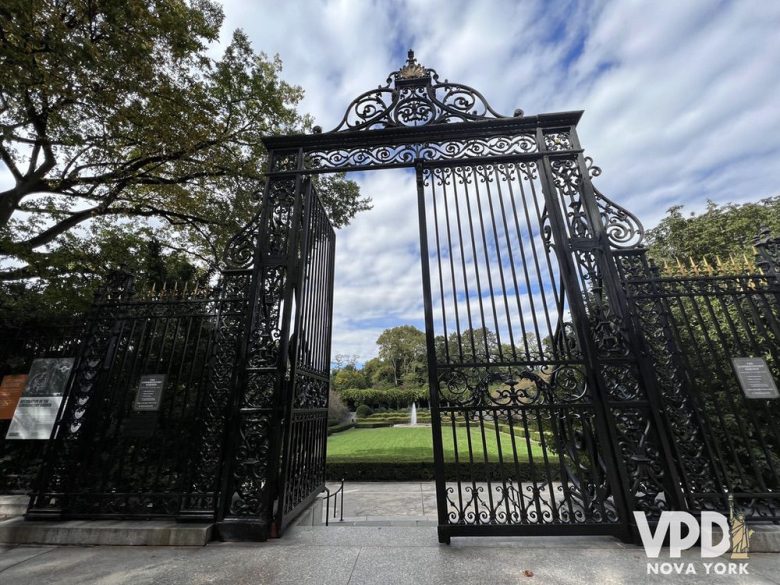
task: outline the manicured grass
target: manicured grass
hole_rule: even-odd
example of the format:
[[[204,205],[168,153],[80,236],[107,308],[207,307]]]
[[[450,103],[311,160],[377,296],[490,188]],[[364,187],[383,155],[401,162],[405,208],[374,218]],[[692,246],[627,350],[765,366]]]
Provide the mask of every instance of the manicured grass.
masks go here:
[[[327,461],[331,463],[358,462],[433,462],[432,441],[432,430],[429,426],[417,428],[393,428],[353,429],[332,435],[328,439]],[[498,444],[495,431],[486,429],[485,442],[489,462],[495,463],[499,461]],[[471,447],[475,462],[484,462],[483,439],[478,429],[471,429]],[[465,463],[468,459],[468,441],[467,428],[457,428],[457,441],[459,460]],[[505,463],[513,463],[512,440],[509,434],[499,433],[502,455]],[[451,429],[446,428],[443,435],[445,460],[454,461],[454,447]],[[519,462],[527,460],[526,442],[520,437],[516,437],[515,442]],[[534,458],[543,457],[543,450],[538,444],[532,443],[532,454]]]

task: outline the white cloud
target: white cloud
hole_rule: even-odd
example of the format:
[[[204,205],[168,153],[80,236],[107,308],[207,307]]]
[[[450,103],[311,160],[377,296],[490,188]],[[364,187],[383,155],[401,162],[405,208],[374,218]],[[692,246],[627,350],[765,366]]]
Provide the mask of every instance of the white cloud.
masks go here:
[[[542,112],[585,109],[579,133],[587,152],[605,172],[596,182],[603,192],[636,213],[648,228],[658,221],[670,205],[684,203],[689,210],[700,210],[708,198],[718,202],[754,200],[780,192],[780,110],[775,103],[780,92],[780,34],[780,4],[768,2],[591,2],[587,3],[444,0],[389,2],[328,1],[279,3],[269,0],[252,3],[234,0],[226,3],[226,32],[238,26],[246,30],[258,51],[280,54],[285,66],[283,77],[307,90],[302,109],[313,114],[325,130],[336,126],[351,99],[383,82],[387,74],[402,64],[408,44],[415,48],[418,59],[448,79],[472,85],[500,112],[508,114],[520,106],[530,115]],[[375,209],[356,218],[352,226],[338,232],[334,344],[333,353],[357,353],[365,360],[376,352],[374,340],[384,327],[414,320],[421,326],[422,311],[415,186],[409,173],[386,171],[359,176],[364,192],[374,197]]]

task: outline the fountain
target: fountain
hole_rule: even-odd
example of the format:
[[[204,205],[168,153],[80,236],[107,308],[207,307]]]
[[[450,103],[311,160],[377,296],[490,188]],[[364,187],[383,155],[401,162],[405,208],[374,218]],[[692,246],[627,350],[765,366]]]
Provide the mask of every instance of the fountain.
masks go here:
[[[416,404],[414,401],[413,403],[411,411],[410,425],[412,426],[416,426],[417,424],[417,413]]]

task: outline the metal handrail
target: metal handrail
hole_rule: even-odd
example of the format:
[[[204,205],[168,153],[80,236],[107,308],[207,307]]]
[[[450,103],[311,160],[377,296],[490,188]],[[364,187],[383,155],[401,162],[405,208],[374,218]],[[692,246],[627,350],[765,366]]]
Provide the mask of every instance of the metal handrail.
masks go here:
[[[336,517],[339,502],[337,497],[340,493],[340,516],[339,521],[343,523],[343,507],[344,485],[344,479],[342,478],[340,487],[332,493],[326,485],[323,490],[327,493],[325,498],[326,504],[326,512],[325,525],[329,526],[330,508],[330,500],[332,496],[334,498],[333,515],[334,520]]]

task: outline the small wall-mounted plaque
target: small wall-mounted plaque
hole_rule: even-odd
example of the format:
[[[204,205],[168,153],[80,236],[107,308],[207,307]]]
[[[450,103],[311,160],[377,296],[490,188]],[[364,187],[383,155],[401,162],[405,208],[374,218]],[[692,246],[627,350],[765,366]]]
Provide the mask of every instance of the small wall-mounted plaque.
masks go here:
[[[745,396],[750,399],[775,399],[780,398],[777,387],[766,362],[763,358],[754,358],[732,358],[735,371]]]
[[[160,407],[166,376],[163,374],[154,374],[141,376],[138,389],[135,400],[132,408],[136,411],[158,411]]]

